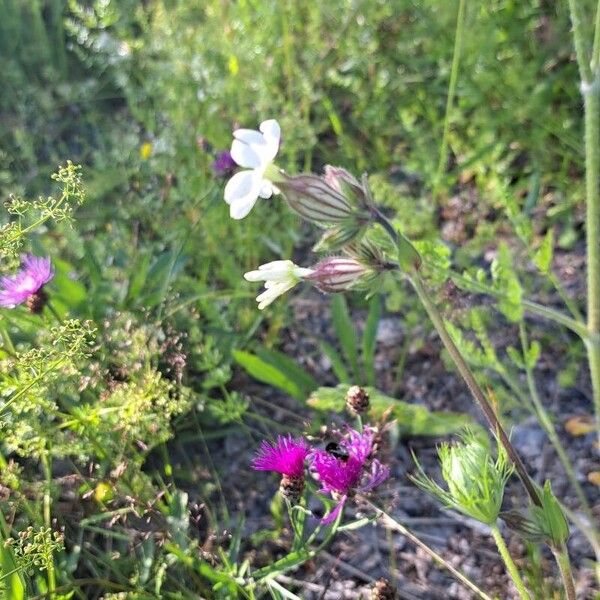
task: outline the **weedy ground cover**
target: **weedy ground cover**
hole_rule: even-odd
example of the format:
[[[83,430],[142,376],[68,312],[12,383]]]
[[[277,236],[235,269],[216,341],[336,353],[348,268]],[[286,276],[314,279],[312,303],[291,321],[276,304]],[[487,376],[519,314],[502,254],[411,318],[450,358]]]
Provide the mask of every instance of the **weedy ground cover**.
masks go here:
[[[0,186],[4,203],[0,224],[0,585],[5,598],[595,598],[600,555],[597,428],[600,397],[598,239],[600,233],[598,87],[600,12],[595,2],[342,0],[327,3],[134,0],[0,2],[0,46],[4,64],[0,77]]]

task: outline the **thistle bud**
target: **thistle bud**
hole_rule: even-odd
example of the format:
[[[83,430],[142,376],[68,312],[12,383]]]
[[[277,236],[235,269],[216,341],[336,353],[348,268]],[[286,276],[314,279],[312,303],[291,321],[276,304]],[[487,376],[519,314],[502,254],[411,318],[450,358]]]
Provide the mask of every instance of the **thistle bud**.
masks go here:
[[[349,388],[346,394],[346,405],[350,413],[356,415],[363,414],[369,409],[370,403],[370,398],[367,390],[359,386],[354,385]]]
[[[277,182],[277,187],[284,196],[290,207],[302,217],[310,221],[321,223],[336,223],[344,220],[353,215],[353,209],[342,193],[332,187],[321,177],[310,174],[302,174],[295,176],[282,176]]]
[[[305,484],[304,475],[296,476],[291,476],[283,474],[279,489],[280,494],[292,504],[297,504],[303,493]]]
[[[334,293],[347,291],[359,283],[362,277],[369,273],[369,268],[362,263],[352,258],[340,257],[328,257],[313,267],[313,271],[304,278],[314,284],[319,290],[329,293]]]
[[[381,577],[373,586],[371,593],[371,600],[395,600],[397,597],[396,589],[389,581]]]
[[[40,314],[43,310],[48,300],[48,294],[41,288],[36,292],[27,297],[25,304],[29,311],[33,314]]]

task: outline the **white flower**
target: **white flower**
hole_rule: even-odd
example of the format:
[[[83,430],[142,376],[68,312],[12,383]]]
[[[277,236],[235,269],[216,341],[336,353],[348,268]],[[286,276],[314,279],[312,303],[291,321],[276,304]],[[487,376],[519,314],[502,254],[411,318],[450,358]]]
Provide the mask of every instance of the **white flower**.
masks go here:
[[[290,290],[300,281],[313,273],[312,269],[299,267],[289,260],[278,260],[260,266],[258,270],[251,271],[244,274],[245,279],[252,282],[265,281],[265,291],[256,298],[259,310],[263,309],[273,302],[276,298]]]
[[[230,216],[234,219],[242,219],[250,212],[259,197],[266,199],[278,191],[270,180],[266,178],[265,174],[268,168],[272,163],[278,151],[280,139],[280,126],[276,120],[272,119],[261,122],[259,127],[260,131],[245,129],[239,129],[233,132],[234,138],[230,152],[232,158],[240,166],[246,169],[235,174],[228,182],[224,191],[224,199],[230,206]]]

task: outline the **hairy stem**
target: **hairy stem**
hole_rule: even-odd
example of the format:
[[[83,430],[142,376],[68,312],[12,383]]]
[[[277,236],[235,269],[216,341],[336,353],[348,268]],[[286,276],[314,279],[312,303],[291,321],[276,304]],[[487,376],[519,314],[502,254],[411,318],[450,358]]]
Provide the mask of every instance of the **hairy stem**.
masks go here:
[[[600,20],[596,14],[596,28],[593,55],[589,55],[589,47],[585,38],[584,25],[585,17],[582,13],[581,1],[569,0],[569,5],[574,41],[584,103],[586,191],[587,281],[587,328],[590,336],[586,344],[591,377],[598,432],[600,437],[600,345],[597,338],[600,333],[600,89],[600,80],[598,72],[598,55],[600,51],[599,33]]]
[[[567,548],[563,546],[562,548],[552,550],[559,568],[565,589],[567,600],[576,600],[576,592]]]
[[[516,565],[511,556],[504,540],[496,524],[491,527],[491,532],[508,572],[522,600],[531,600],[531,598],[520,575]]]
[[[541,506],[541,502],[535,486],[528,474],[520,457],[508,437],[497,416],[493,407],[477,382],[470,368],[452,339],[446,327],[442,316],[426,290],[419,273],[415,273],[409,278],[418,296],[426,310],[433,324],[445,347],[476,401],[482,410],[491,430],[492,434],[496,436],[506,450],[509,457],[514,465],[515,469],[531,500],[536,506]]]

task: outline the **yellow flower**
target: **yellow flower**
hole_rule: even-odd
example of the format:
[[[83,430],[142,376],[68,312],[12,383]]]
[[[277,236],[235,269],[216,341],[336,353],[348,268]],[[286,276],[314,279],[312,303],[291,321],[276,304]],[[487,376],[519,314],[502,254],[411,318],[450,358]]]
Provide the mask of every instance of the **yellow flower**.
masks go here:
[[[141,145],[140,150],[140,158],[143,160],[148,160],[150,157],[152,153],[153,148],[152,143],[148,142],[146,142]]]

